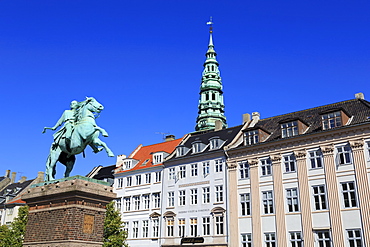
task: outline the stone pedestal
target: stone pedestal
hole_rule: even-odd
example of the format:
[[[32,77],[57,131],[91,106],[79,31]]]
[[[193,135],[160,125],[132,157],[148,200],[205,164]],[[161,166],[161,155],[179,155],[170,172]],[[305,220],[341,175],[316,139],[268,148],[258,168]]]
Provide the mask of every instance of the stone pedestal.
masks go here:
[[[105,207],[116,195],[108,183],[101,181],[80,176],[76,176],[67,178],[56,180],[50,182],[37,184],[30,188],[22,197],[29,207],[29,213],[24,242],[23,246],[28,247],[79,247],[83,246],[94,247],[101,247],[103,243],[103,233],[105,213],[106,211]]]

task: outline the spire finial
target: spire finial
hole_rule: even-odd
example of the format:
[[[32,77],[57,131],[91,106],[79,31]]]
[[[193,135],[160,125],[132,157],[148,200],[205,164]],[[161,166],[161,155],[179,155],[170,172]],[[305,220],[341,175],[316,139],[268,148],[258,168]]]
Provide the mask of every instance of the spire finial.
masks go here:
[[[212,33],[213,32],[212,28],[213,30],[212,24],[213,26],[212,17],[211,15],[210,18],[210,19],[206,24],[210,26],[210,31],[208,32]]]

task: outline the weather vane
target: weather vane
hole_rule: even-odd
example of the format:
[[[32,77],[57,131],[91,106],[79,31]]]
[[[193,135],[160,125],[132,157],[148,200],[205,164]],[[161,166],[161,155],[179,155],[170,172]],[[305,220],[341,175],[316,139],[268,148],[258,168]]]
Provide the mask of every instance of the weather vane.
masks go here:
[[[212,30],[213,21],[212,23],[212,17],[211,15],[210,19],[206,24],[210,26],[210,33],[214,32]]]

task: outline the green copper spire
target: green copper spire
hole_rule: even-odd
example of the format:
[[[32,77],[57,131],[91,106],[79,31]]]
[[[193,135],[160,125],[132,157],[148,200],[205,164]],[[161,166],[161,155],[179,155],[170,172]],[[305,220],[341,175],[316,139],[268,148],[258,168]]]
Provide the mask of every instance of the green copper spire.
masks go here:
[[[212,19],[206,24],[210,26],[210,36],[209,41],[208,50],[206,54],[206,60],[204,64],[204,69],[202,75],[202,80],[200,90],[200,97],[198,107],[198,112],[197,123],[195,129],[197,131],[199,131],[211,129],[215,129],[215,121],[220,120],[223,128],[227,128],[226,118],[224,114],[224,107],[222,85],[220,74],[218,67],[218,63],[216,59],[216,53],[214,49],[212,34],[213,34],[212,25],[213,24]]]

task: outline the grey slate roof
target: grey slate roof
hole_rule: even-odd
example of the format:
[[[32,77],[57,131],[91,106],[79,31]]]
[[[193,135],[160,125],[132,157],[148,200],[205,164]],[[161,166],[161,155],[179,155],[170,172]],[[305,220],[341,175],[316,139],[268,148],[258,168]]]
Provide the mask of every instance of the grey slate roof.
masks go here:
[[[27,180],[21,183],[19,182],[14,183],[10,184],[3,189],[0,193],[0,205],[3,205],[5,202],[4,198],[7,196],[10,196],[14,198],[16,196],[32,183],[35,180],[33,179],[31,180]]]
[[[299,111],[286,114],[264,119],[259,120],[254,127],[243,130],[246,131],[254,129],[259,128],[271,134],[265,141],[266,142],[277,140],[282,138],[281,135],[281,123],[291,121],[298,119],[309,126],[307,130],[304,134],[319,133],[317,132],[328,131],[323,129],[322,124],[321,114],[328,112],[332,112],[338,110],[342,110],[350,117],[349,124],[337,128],[343,128],[346,126],[350,126],[363,123],[368,122],[370,123],[370,102],[362,99],[353,99],[349,100],[340,102]]]

